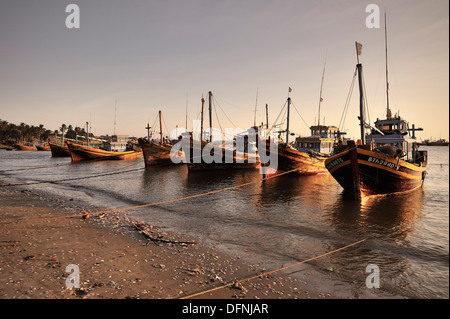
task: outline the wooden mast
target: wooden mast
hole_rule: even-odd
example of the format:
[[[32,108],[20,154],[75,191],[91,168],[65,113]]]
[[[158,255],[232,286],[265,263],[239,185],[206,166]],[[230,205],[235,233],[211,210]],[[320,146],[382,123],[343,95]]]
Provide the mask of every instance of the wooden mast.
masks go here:
[[[327,53],[326,54],[325,61],[323,69],[322,77],[321,81],[320,94],[319,100],[318,117],[318,126],[320,126],[320,112],[321,102],[323,101],[322,96],[322,92],[323,84],[325,69],[326,65]],[[320,131],[320,128],[319,129]]]
[[[386,70],[386,88],[387,108],[386,118],[391,120],[391,112],[389,104],[389,90],[388,71],[388,57],[387,38],[387,28],[386,15],[386,11],[385,14],[385,50]]]
[[[163,137],[162,122],[162,114],[160,109],[159,114],[160,130],[160,144],[163,145]]]
[[[257,88],[256,97],[255,107],[254,114],[254,127],[256,127],[256,114],[257,110],[258,98],[259,88]]]
[[[292,98],[288,97],[287,104],[287,119],[286,136],[286,143],[288,146],[289,138],[289,127],[290,111],[290,105],[291,99]]]
[[[89,124],[90,123],[86,122],[86,128],[87,134],[86,132],[87,138],[87,145],[89,148]]]
[[[204,106],[205,100],[202,93],[201,104],[202,102],[201,111],[201,124],[200,139],[200,143],[203,139],[203,126],[204,110]]]
[[[358,79],[360,96],[359,100],[360,104],[360,117],[359,115],[360,124],[361,144],[365,144],[365,123],[364,104],[364,96],[362,80],[362,66],[359,62],[359,55],[361,55],[361,51],[362,47],[361,43],[355,42],[357,55],[357,61]]]
[[[266,104],[266,129],[268,129],[268,104]]]
[[[209,131],[209,140],[211,143],[212,139],[212,92],[210,91],[208,92],[209,98],[209,126],[210,124]]]

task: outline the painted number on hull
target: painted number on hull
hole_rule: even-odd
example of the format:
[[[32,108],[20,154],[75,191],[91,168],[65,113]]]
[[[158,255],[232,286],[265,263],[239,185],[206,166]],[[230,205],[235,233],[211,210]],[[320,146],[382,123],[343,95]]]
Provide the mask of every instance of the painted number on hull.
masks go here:
[[[332,169],[332,168],[341,163],[343,163],[343,162],[342,158],[338,158],[334,160],[326,166],[328,170]]]

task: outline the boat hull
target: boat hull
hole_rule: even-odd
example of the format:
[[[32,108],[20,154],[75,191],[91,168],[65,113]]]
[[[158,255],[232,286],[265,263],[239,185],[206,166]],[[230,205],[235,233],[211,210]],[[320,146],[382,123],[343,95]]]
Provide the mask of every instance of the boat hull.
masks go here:
[[[303,175],[313,175],[326,173],[328,172],[325,166],[324,162],[327,157],[317,156],[312,156],[306,153],[297,150],[293,148],[280,143],[277,148],[278,156],[278,162],[277,171],[283,172],[292,171],[298,174]],[[270,142],[266,140],[266,154],[270,154]]]
[[[391,157],[381,153],[354,146],[338,154],[331,157],[325,161],[325,165],[331,174],[339,184],[343,187],[345,191],[357,197],[376,195],[388,195],[402,193],[415,190],[421,187],[424,181],[427,163],[415,164]]]
[[[145,166],[166,165],[170,165],[177,164],[171,159],[170,154],[172,145],[163,145],[147,141],[146,139],[141,139],[141,137],[138,141],[141,148],[142,148]]]
[[[69,142],[66,142],[68,146],[70,153],[71,158],[73,162],[85,161],[100,160],[136,160],[142,156],[142,151],[135,151],[137,150],[120,152],[111,151],[107,151],[99,149],[96,149]]]
[[[14,147],[16,150],[27,151],[37,151],[37,150],[36,146],[26,145],[20,143],[16,143],[14,146]]]
[[[43,146],[37,145],[36,147],[38,151],[51,151],[51,150],[50,146],[46,145],[47,146]]]
[[[201,146],[199,141],[193,143],[191,139],[189,154],[189,157],[186,156],[186,161],[188,165],[188,169],[193,171],[202,170],[215,170],[238,169],[253,169],[261,167],[258,155],[246,152],[241,152],[234,150],[227,150],[222,147],[218,146],[213,147],[209,144],[202,142]],[[210,157],[210,160],[205,161],[205,157]],[[220,152],[217,154],[214,152]]]
[[[51,151],[52,157],[70,157],[70,152],[67,145],[61,145],[51,142],[49,142],[50,149]]]

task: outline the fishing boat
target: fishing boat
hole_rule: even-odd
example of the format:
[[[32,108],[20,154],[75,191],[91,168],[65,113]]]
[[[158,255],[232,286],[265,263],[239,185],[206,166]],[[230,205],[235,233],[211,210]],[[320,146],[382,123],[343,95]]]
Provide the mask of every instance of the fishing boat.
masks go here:
[[[301,175],[312,175],[326,173],[325,161],[332,153],[334,149],[334,145],[339,135],[339,129],[334,126],[327,126],[318,124],[310,127],[311,135],[307,137],[297,137],[293,143],[289,143],[289,138],[291,134],[289,129],[290,117],[290,113],[291,97],[287,98],[287,125],[285,131],[280,131],[277,133],[286,133],[285,141],[279,140],[277,149],[278,157],[278,165],[277,170],[282,172],[291,171]],[[270,140],[266,138],[266,153],[270,153]],[[263,138],[258,141],[264,143]]]
[[[185,138],[189,139],[188,152],[185,151],[185,162],[187,163],[189,171],[201,170],[246,169],[254,169],[260,166],[259,159],[255,148],[253,153],[251,150],[248,138],[243,135],[238,138],[245,141],[241,143],[235,141],[227,146],[221,141],[217,142],[212,140],[212,91],[208,92],[209,102],[209,119],[210,129],[207,141],[203,139],[203,124],[204,106],[205,100],[202,95],[201,121],[200,138],[198,139],[194,138],[193,132],[187,133]]]
[[[17,143],[13,145],[16,150],[25,151],[37,151],[37,149],[35,145],[30,143]]]
[[[53,142],[49,141],[48,144],[49,144],[52,156],[53,157],[70,157],[70,152],[68,147],[67,144],[62,144],[55,141],[56,142]]]
[[[389,195],[412,191],[421,187],[425,179],[427,164],[427,151],[419,151],[416,141],[415,132],[423,129],[415,128],[414,124],[410,127],[408,122],[398,115],[392,116],[389,104],[389,91],[387,65],[387,36],[386,39],[386,82],[387,108],[386,119],[378,119],[373,127],[365,123],[364,93],[362,75],[362,66],[359,61],[362,45],[356,42],[357,60],[358,58],[357,68],[360,96],[360,119],[361,141],[348,141],[346,146],[341,146],[340,151],[326,160],[325,164],[330,173],[346,192],[357,198],[373,195]],[[370,134],[365,134],[366,127],[371,129]]]
[[[95,148],[87,146],[74,143],[70,141],[66,141],[70,154],[71,158],[73,162],[83,161],[98,160],[136,160],[142,156],[142,149],[137,149],[130,145],[126,150],[121,152],[117,151],[110,151],[98,148]]]
[[[45,145],[44,144],[40,145],[36,145],[37,150],[40,151],[51,151],[51,149],[49,145]]]
[[[143,153],[144,161],[146,167],[150,166],[159,165],[170,165],[178,163],[178,161],[173,161],[170,154],[173,145],[171,141],[168,141],[164,139],[162,131],[162,114],[159,110],[160,142],[152,141],[150,133],[151,128],[148,123],[146,128],[148,131],[147,137],[138,139],[139,144],[142,149]],[[182,157],[182,152],[179,152],[178,155]]]

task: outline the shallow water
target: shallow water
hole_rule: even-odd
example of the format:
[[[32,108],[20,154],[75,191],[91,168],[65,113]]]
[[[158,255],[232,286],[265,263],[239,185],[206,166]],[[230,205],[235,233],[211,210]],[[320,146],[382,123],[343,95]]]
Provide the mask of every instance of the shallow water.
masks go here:
[[[252,261],[256,261],[271,269],[322,254],[362,239],[367,239],[364,243],[311,262],[316,269],[327,269],[342,280],[350,282],[360,282],[364,290],[367,265],[374,264],[380,268],[380,289],[401,296],[416,298],[449,298],[449,147],[421,147],[429,151],[428,173],[423,189],[407,194],[391,197],[377,197],[355,201],[346,199],[340,187],[329,174],[305,177],[289,174],[262,182],[258,170],[207,172],[188,172],[186,166],[155,167],[145,168],[142,159],[135,161],[111,161],[70,164],[70,158],[51,158],[50,152],[26,152],[0,150],[0,179],[12,184],[31,183],[27,188],[43,191],[58,196],[109,208],[128,207],[186,197],[253,181],[250,185],[205,196],[127,211],[131,216],[168,229],[196,236],[205,241],[219,245]],[[52,166],[47,168],[27,169],[41,166]],[[52,183],[35,183],[43,181]]]

